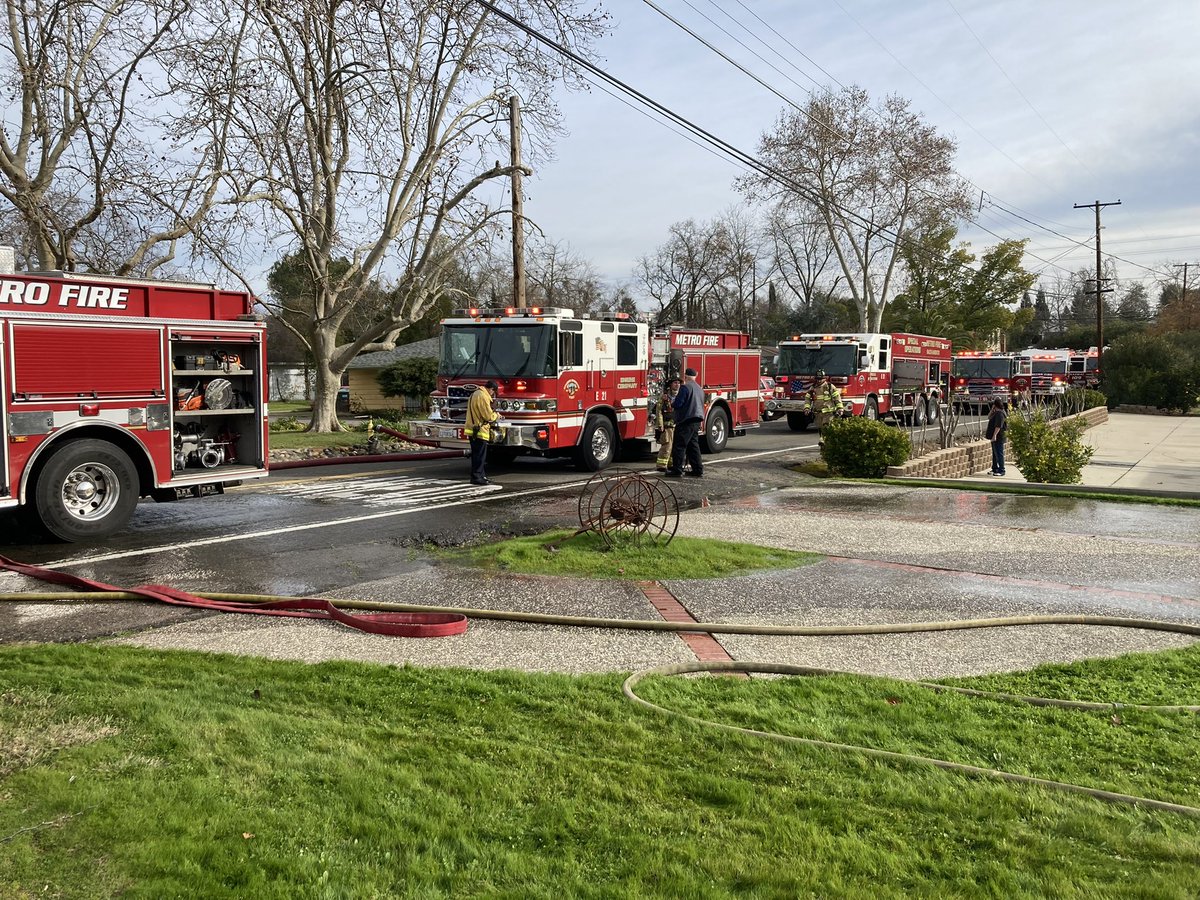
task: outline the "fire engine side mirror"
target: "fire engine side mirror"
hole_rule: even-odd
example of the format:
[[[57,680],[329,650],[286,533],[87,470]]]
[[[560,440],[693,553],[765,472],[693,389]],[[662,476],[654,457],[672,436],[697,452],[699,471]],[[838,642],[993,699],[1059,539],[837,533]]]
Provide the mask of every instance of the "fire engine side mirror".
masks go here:
[[[860,368],[869,368],[871,365],[871,358],[869,354],[864,352],[865,353],[860,354],[859,365]]]

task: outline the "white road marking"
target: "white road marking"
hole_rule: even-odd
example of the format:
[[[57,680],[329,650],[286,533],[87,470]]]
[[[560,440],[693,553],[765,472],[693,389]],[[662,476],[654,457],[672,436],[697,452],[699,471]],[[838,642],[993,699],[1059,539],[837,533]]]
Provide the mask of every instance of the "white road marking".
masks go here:
[[[477,504],[494,500],[512,500],[582,486],[589,480],[585,478],[514,492],[504,491],[499,485],[479,487],[467,485],[474,492],[474,496],[460,495],[458,499],[450,499],[443,502],[433,502],[427,497],[418,505],[407,505],[378,512],[256,531],[205,538],[198,538],[171,544],[44,563],[46,568],[68,568],[93,565],[101,562],[189,550],[199,547],[266,538],[277,535],[302,532],[392,518],[423,512]],[[805,447],[790,447],[781,449],[729,456],[722,454],[720,459],[706,459],[706,466],[810,449]],[[348,476],[335,476],[331,481],[342,481]],[[307,483],[292,480],[287,486]],[[350,495],[343,492],[336,495],[343,498]],[[433,483],[434,479],[415,479]]]

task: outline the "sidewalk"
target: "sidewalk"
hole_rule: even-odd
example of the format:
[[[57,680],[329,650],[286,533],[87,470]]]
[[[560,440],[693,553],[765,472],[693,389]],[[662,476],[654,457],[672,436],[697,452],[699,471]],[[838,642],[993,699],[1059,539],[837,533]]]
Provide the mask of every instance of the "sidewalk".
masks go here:
[[[1111,412],[1108,421],[1085,432],[1084,441],[1096,449],[1092,459],[1082,472],[1081,487],[1133,493],[1200,499],[1200,417],[1184,417],[1128,414]],[[992,477],[985,473],[960,480],[974,482],[1026,484],[1013,459],[1008,458],[1005,477]]]

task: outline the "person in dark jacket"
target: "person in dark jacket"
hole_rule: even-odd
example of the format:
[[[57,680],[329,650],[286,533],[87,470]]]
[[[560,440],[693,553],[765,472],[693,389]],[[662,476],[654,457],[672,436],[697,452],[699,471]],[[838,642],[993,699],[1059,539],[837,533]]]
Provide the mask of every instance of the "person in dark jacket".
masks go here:
[[[1005,476],[1005,457],[1004,453],[1007,428],[1007,418],[1002,402],[994,399],[986,428],[986,437],[991,442],[992,452],[992,469],[990,474],[994,476]]]
[[[665,477],[682,477],[685,457],[691,469],[687,474],[694,477],[702,477],[703,471],[699,437],[704,417],[704,400],[703,391],[696,381],[697,372],[691,368],[685,370],[685,380],[672,402],[676,423],[670,466],[665,473]]]

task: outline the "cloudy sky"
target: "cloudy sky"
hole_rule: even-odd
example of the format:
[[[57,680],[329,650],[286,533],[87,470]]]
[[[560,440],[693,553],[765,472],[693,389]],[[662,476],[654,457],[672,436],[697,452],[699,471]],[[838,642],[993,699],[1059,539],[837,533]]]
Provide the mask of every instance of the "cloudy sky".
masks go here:
[[[1150,286],[1176,272],[1169,264],[1200,261],[1200,56],[1193,47],[1200,30],[1200,4],[1193,0],[1136,3],[1132,0],[841,0],[653,0],[661,7],[799,105],[814,86],[860,84],[876,98],[895,92],[958,144],[957,171],[985,195],[978,228],[963,233],[977,253],[1001,238],[1031,237],[1027,266],[1050,281],[1094,262],[1094,212],[1073,205],[1121,200],[1103,211],[1102,249],[1116,255],[1122,281],[1145,280]],[[742,170],[599,89],[561,97],[569,135],[557,145],[557,158],[526,182],[526,211],[553,240],[565,242],[610,281],[629,279],[636,259],[662,245],[672,222],[713,217],[739,200],[730,183]],[[642,0],[610,0],[614,31],[598,47],[605,70],[744,151],[756,153],[759,137],[784,107],[783,100],[726,62]]]

